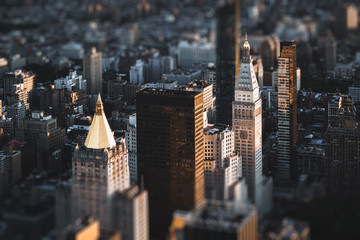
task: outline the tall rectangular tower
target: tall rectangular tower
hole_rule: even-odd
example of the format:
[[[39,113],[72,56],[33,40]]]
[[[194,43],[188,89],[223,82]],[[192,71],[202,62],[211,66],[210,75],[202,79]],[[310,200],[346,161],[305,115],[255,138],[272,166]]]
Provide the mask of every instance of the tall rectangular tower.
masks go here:
[[[259,88],[250,54],[250,46],[246,38],[243,48],[243,51],[240,68],[234,93],[234,101],[232,107],[232,115],[233,129],[235,132],[235,152],[239,154],[242,159],[242,172],[248,186],[249,199],[258,206],[261,200],[262,166],[262,100],[261,100]]]
[[[230,3],[225,4],[217,9],[217,41],[216,52],[217,56],[216,65],[216,81],[217,107],[217,119],[219,123],[231,124],[231,105],[234,98],[233,97],[236,75],[236,70],[239,65],[240,47],[240,0],[235,0]]]
[[[277,178],[283,180],[288,180],[296,177],[296,155],[297,132],[297,86],[296,63],[296,42],[292,40],[293,41],[282,41],[280,47],[280,56],[278,59],[278,151],[277,174]]]
[[[134,114],[129,116],[129,121],[127,125],[127,129],[125,133],[126,145],[126,146],[128,150],[128,161],[130,173],[130,177],[131,183],[136,183],[138,179],[137,178],[137,148],[136,127],[136,114]]]
[[[137,93],[136,99],[137,132],[138,170],[138,175],[139,181],[142,177],[149,194],[150,218],[150,232],[151,238],[164,239],[171,221],[173,211],[178,209],[183,210],[189,210],[201,203],[204,199],[204,174],[203,121],[203,93],[174,90],[152,89],[143,89]]]
[[[83,65],[84,78],[86,79],[87,83],[87,94],[96,94],[101,93],[102,89],[102,54],[101,52],[97,52],[95,48],[93,48],[90,53],[84,56]]]

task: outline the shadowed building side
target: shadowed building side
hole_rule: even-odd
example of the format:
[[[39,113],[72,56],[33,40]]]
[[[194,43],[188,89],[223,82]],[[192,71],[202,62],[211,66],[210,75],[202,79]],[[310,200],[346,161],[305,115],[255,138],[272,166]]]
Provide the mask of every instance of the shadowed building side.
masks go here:
[[[173,211],[178,209],[183,210],[189,210],[200,203],[204,200],[204,168],[203,161],[204,157],[203,140],[203,93],[173,90],[166,90],[144,89],[137,93],[137,107],[137,121],[138,181],[143,177],[145,186],[149,193],[150,219],[150,234],[152,239],[164,239],[167,233],[169,225],[171,221]]]

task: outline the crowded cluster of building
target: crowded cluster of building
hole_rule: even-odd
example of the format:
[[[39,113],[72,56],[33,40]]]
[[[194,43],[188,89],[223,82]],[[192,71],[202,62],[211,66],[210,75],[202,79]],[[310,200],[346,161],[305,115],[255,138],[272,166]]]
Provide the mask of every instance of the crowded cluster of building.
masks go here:
[[[360,175],[360,137],[358,108],[360,104],[360,47],[354,39],[359,38],[357,5],[334,3],[340,10],[334,13],[327,6],[327,1],[200,1],[172,1],[150,0],[128,1],[29,1],[8,1],[6,9],[0,11],[6,18],[0,25],[6,27],[0,37],[0,239],[174,239],[182,240],[197,239],[310,239],[309,223],[279,214],[287,211],[286,206],[278,206],[277,201],[306,202],[342,191],[346,192],[358,187]]]

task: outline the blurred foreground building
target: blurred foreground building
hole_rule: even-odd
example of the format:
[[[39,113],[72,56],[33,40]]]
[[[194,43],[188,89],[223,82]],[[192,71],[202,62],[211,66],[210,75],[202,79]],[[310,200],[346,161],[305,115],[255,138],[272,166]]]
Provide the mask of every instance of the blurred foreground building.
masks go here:
[[[189,212],[183,211],[176,211],[173,215],[172,223],[169,229],[169,238],[172,240],[215,240],[220,239],[251,240],[258,240],[258,221],[256,209],[249,205],[244,205],[238,206],[232,202],[220,201],[209,201]]]

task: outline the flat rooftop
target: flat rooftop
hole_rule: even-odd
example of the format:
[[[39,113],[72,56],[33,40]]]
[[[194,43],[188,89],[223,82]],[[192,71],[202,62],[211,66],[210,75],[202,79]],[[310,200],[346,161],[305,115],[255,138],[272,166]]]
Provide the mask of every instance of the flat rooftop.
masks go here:
[[[252,209],[248,206],[242,206],[241,209],[235,209],[228,204],[225,204],[220,201],[212,201],[207,203],[205,207],[195,214],[187,223],[190,226],[198,228],[207,229],[213,229],[220,230],[228,232],[237,232],[239,228],[244,222],[244,221],[251,213]]]
[[[216,125],[209,124],[208,127],[207,126],[204,130],[204,134],[207,135],[209,135],[223,133],[231,131],[231,127],[227,125],[223,124],[214,124]]]
[[[149,88],[145,88],[143,89],[138,91],[138,94],[146,94],[163,95],[167,95],[172,96],[170,95],[177,96],[195,96],[201,93],[192,91],[174,90],[164,89]]]

